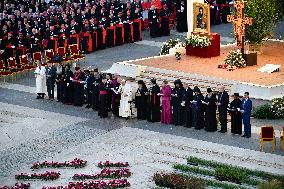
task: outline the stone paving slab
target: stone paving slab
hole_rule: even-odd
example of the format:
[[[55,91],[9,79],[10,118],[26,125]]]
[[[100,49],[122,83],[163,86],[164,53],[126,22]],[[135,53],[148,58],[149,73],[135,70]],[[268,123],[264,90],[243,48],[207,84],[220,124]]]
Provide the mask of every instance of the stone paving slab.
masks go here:
[[[160,133],[138,129],[125,127],[121,129],[111,131],[107,133],[100,135],[77,146],[71,147],[54,156],[41,160],[60,161],[70,160],[76,157],[87,160],[89,162],[86,168],[76,170],[64,169],[60,170],[62,176],[60,180],[53,182],[32,182],[32,188],[39,188],[44,185],[48,185],[67,184],[73,174],[78,173],[93,173],[100,170],[96,167],[96,163],[107,160],[116,161],[128,161],[131,166],[130,168],[133,174],[129,179],[133,189],[150,188],[154,186],[152,179],[153,174],[158,171],[172,171],[172,165],[175,163],[186,163],[185,157],[192,156],[206,159],[243,167],[279,174],[284,174],[284,157],[278,155],[270,154],[224,145],[203,141]],[[5,183],[14,183],[14,178],[7,178]],[[29,172],[29,167],[27,166],[21,170]]]

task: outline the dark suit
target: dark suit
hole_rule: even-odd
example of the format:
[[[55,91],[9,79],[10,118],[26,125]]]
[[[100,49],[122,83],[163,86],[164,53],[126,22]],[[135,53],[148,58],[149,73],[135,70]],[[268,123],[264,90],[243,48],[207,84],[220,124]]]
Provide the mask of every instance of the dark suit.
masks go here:
[[[219,119],[221,126],[221,131],[222,131],[226,132],[227,130],[227,109],[229,102],[229,96],[227,92],[225,90],[223,93],[219,93],[218,96],[218,101],[220,104],[218,107],[219,115]]]
[[[47,80],[46,79],[47,86],[47,90],[49,98],[54,98],[54,90],[56,78],[56,68],[53,66],[49,67],[46,68],[46,72]]]
[[[251,128],[250,119],[252,108],[252,101],[249,99],[245,100],[244,98],[242,101],[242,110],[244,110],[243,114],[242,115],[243,122],[244,126],[244,135],[248,137],[251,137]]]

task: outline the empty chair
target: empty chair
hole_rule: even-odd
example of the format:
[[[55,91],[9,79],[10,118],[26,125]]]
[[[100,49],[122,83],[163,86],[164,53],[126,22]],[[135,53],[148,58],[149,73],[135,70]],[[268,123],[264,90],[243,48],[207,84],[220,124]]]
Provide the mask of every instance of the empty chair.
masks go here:
[[[274,127],[272,126],[263,126],[261,127],[260,136],[260,150],[263,151],[264,149],[264,144],[268,142],[271,142],[272,144],[272,149],[273,153],[275,151],[276,141]]]

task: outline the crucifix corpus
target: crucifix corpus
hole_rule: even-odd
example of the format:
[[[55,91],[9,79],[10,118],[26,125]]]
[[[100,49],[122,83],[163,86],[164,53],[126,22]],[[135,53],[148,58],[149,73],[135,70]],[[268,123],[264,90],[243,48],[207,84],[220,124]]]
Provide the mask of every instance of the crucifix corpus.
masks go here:
[[[244,55],[244,50],[245,32],[245,26],[248,25],[252,25],[252,18],[246,17],[244,15],[245,1],[241,0],[237,0],[236,2],[235,0],[234,6],[235,6],[237,11],[237,15],[228,15],[227,18],[228,22],[233,22],[234,24],[234,31],[237,42],[238,50],[239,48]]]

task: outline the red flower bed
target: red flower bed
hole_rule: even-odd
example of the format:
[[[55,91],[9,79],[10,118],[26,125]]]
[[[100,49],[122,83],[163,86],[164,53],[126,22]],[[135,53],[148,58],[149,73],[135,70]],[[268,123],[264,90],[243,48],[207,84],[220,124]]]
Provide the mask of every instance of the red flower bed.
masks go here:
[[[70,182],[69,181],[68,186],[47,187],[43,187],[42,189],[113,189],[118,188],[129,187],[130,185],[130,183],[126,180],[128,179],[114,179],[116,180],[100,181],[80,182]]]
[[[131,177],[131,173],[129,169],[123,168],[121,169],[112,170],[110,169],[105,169],[101,170],[101,172],[97,174],[90,175],[86,174],[75,174],[72,178],[75,180],[94,179],[113,178]]]
[[[59,162],[49,162],[45,161],[41,163],[39,162],[34,163],[31,168],[32,169],[49,168],[60,168],[65,167],[80,168],[85,167],[87,163],[88,162],[77,158],[73,159],[75,160],[70,161],[66,161],[61,163]]]
[[[97,166],[101,168],[108,167],[128,167],[129,165],[129,163],[127,162],[115,162],[105,161],[107,162],[102,163],[104,162],[99,162]]]
[[[29,189],[30,187],[30,183],[17,183],[13,186],[3,186],[1,187],[0,185],[0,189]]]
[[[32,179],[49,180],[55,180],[59,178],[60,174],[59,172],[52,172],[46,171],[45,173],[39,174],[35,173],[31,174],[26,173],[22,173],[18,175],[15,175],[15,178],[19,180],[28,180]]]

